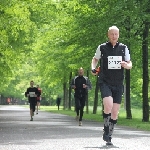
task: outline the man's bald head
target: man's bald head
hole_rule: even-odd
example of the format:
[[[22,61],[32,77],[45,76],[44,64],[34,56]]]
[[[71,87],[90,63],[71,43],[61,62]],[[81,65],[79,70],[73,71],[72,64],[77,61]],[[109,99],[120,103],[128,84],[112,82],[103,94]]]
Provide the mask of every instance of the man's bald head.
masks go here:
[[[84,72],[84,70],[81,66],[78,71],[79,76],[83,76]]]

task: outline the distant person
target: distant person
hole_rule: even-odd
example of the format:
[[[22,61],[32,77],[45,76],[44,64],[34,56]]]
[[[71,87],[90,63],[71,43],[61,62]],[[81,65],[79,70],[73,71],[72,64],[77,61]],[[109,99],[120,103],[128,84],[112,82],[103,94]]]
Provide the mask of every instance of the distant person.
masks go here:
[[[60,102],[61,104],[61,99],[59,95],[58,96],[56,100],[56,103],[58,107],[58,111],[59,110]]]
[[[93,76],[94,75],[96,75],[96,67],[98,63],[99,59],[100,61],[100,65],[99,82],[100,90],[103,101],[104,109],[103,119],[104,118],[103,140],[106,141],[106,145],[112,145],[111,138],[112,140],[112,136],[116,123],[117,125],[118,115],[122,98],[123,89],[124,73],[124,69],[131,69],[132,67],[132,63],[130,60],[130,55],[129,50],[127,46],[119,42],[118,43],[119,35],[119,29],[115,26],[113,26],[108,29],[108,37],[109,41],[100,45],[99,45],[93,58],[92,59],[91,67]]]
[[[39,94],[37,97],[37,105],[36,114],[38,114],[38,110],[40,110],[41,95],[42,91],[40,87],[39,86],[38,84],[37,87]]]
[[[37,96],[39,96],[39,93],[37,88],[35,87],[34,86],[34,82],[32,81],[30,81],[30,87],[28,88],[27,89],[25,93],[25,96],[28,97],[28,100],[30,104],[30,117],[31,117],[30,121],[33,121],[34,111],[35,113],[35,108],[37,101]]]
[[[76,76],[72,79],[71,84],[72,89],[74,89],[75,93],[74,92],[75,102],[76,118],[77,121],[79,121],[79,126],[82,126],[83,111],[84,109],[86,99],[87,93],[88,95],[88,90],[91,89],[91,83],[88,77],[84,76],[84,71],[82,67],[78,70],[78,76]]]
[[[10,104],[11,103],[11,99],[9,98],[7,98],[7,104]]]

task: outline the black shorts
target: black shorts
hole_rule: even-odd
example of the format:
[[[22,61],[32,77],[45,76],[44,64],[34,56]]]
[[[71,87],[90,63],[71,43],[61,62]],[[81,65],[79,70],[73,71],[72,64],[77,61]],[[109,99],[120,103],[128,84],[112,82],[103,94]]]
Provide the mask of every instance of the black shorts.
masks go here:
[[[37,102],[40,102],[40,100],[37,100]]]
[[[75,97],[75,107],[79,109],[82,108],[84,108],[85,104],[85,97]]]
[[[32,109],[34,113],[36,104],[33,100],[33,102],[30,102],[30,109]]]
[[[100,83],[100,87],[101,97],[103,98],[111,96],[113,99],[113,103],[116,103],[121,104],[122,97],[123,91],[123,85],[122,84],[116,85],[110,85],[104,82],[105,83]]]

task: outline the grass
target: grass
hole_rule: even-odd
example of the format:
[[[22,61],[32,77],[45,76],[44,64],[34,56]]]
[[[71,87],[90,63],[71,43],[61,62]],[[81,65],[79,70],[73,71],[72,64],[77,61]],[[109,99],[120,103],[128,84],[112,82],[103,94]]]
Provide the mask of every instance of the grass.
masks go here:
[[[126,111],[122,108],[121,107],[118,118],[118,123],[116,123],[120,126],[126,127],[130,127],[136,129],[148,131],[150,131],[150,122],[142,122],[142,109],[133,109],[131,110],[132,114],[132,119],[126,119]],[[58,112],[57,107],[58,106],[41,106],[40,108],[41,110],[50,112],[54,113],[63,114],[74,117],[76,116],[76,114],[74,110],[74,107],[72,107],[72,110],[63,110],[63,108],[64,107],[60,106],[60,110]],[[95,121],[103,123],[103,118],[101,114],[101,112],[102,112],[100,107],[98,107],[97,114],[93,114],[92,112],[92,108],[94,107],[89,107],[89,114],[84,113],[84,117],[83,118],[87,120]]]

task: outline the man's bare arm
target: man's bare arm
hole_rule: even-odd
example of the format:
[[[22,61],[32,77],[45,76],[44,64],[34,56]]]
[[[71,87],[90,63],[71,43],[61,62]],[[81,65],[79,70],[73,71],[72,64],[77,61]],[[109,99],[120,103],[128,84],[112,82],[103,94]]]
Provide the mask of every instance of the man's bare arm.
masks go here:
[[[96,75],[96,71],[94,71],[97,65],[99,60],[94,57],[93,58],[91,64],[91,68],[93,76],[94,75]]]

